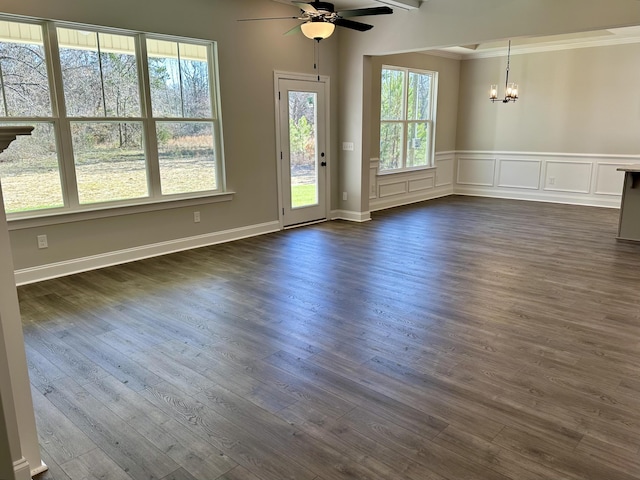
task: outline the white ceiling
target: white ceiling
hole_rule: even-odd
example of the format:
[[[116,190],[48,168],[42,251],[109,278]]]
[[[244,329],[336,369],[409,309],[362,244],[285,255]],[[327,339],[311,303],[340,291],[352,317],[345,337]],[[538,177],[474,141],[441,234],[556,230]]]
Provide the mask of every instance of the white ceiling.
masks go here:
[[[628,43],[640,43],[640,26],[561,35],[542,37],[526,37],[513,38],[511,53],[515,55],[522,53],[532,53],[536,52]],[[463,59],[476,58],[481,58],[506,55],[506,50],[508,39],[476,45],[454,46],[438,50],[441,54]],[[416,4],[423,8],[428,8],[428,0],[329,0],[334,6],[336,11],[348,9],[373,7],[384,5],[388,5],[395,9],[401,8],[411,10],[412,8],[403,8],[402,4]],[[278,2],[294,6],[290,0],[272,0]],[[312,0],[305,0],[310,4]]]

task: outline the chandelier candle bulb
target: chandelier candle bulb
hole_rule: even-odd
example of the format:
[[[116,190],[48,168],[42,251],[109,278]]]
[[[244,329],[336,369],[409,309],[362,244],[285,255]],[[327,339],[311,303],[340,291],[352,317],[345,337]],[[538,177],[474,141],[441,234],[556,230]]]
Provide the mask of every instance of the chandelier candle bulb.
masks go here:
[[[490,99],[493,100],[497,99],[497,85],[493,84],[495,85],[491,85],[490,90]]]

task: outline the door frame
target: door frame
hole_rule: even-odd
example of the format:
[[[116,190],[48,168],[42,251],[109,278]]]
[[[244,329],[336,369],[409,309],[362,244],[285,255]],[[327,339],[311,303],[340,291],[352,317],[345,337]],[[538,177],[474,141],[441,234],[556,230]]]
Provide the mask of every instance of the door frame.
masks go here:
[[[284,204],[283,197],[282,164],[280,160],[280,154],[282,150],[281,139],[281,131],[279,105],[279,80],[294,80],[311,82],[324,84],[325,92],[325,150],[324,148],[326,165],[325,170],[325,209],[326,215],[325,219],[309,223],[315,223],[330,220],[331,208],[331,168],[332,162],[330,132],[330,106],[331,102],[330,89],[330,77],[325,75],[320,75],[318,81],[318,75],[287,72],[281,71],[274,71],[274,96],[276,135],[276,150],[275,154],[277,169],[278,215],[279,226],[280,230],[287,228],[293,228],[299,225],[284,227],[284,217],[283,212]]]

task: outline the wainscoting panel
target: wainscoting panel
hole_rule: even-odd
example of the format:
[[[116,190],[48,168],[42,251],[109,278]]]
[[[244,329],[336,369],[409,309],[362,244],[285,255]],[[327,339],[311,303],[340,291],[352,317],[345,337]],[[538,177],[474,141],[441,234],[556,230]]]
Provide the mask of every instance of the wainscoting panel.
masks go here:
[[[546,160],[545,190],[572,193],[579,193],[588,194],[590,189],[593,166],[592,162],[581,162],[550,160]]]
[[[532,189],[536,190],[540,188],[540,181],[542,161],[538,159],[519,159],[505,158],[499,159],[498,168],[498,187],[513,188]]]
[[[595,185],[595,193],[601,195],[616,195],[621,196],[623,188],[624,176],[624,172],[617,171],[617,168],[627,166],[619,163],[601,163],[596,166]]]
[[[494,187],[495,166],[496,162],[496,158],[488,158],[480,156],[475,157],[465,156],[459,156],[457,168],[457,184],[462,185],[466,185],[490,187]]]
[[[369,191],[370,211],[374,211],[431,199],[448,195],[453,193],[455,162],[455,152],[436,153],[435,166],[436,167],[392,173],[379,173],[379,159],[370,159],[370,184]]]
[[[370,161],[370,188],[369,192],[370,212],[453,194],[471,195],[619,208],[624,174],[615,169],[632,164],[640,164],[640,155],[614,155],[526,152],[463,151],[437,153],[434,168],[380,175],[378,158]]]
[[[408,181],[406,179],[387,183],[379,183],[378,196],[379,198],[383,198],[396,195],[401,195],[409,192],[407,186]]]
[[[597,206],[619,208],[621,199],[623,173],[616,171],[617,167],[640,163],[640,155],[612,155],[530,152],[511,152],[465,151],[456,153],[455,169],[457,169],[456,181],[453,187],[453,194],[472,195]],[[490,179],[495,164],[495,181]]]
[[[435,186],[437,187],[452,186],[454,181],[455,159],[455,154],[436,155],[436,171]]]
[[[411,193],[419,192],[420,191],[429,189],[433,189],[435,185],[435,178],[432,176],[427,177],[416,179],[409,179],[408,184],[410,194]]]

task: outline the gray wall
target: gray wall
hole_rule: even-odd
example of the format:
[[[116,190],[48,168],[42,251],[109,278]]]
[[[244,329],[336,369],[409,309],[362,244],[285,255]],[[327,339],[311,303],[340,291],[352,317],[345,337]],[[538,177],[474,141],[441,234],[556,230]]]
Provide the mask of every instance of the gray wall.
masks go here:
[[[519,84],[520,99],[514,104],[491,103],[488,99],[489,85],[499,83],[499,95],[503,94],[506,63],[506,57],[462,61],[456,149],[534,152],[619,154],[637,154],[640,149],[640,89],[637,84],[640,77],[640,43],[516,55],[512,55],[510,78]]]
[[[263,0],[183,0],[179,2],[166,0],[116,0],[105,2],[66,0],[21,0],[3,2],[0,11],[46,18],[213,40],[218,42],[221,98],[228,189],[237,192],[231,202],[198,205],[202,220],[198,225],[193,222],[194,207],[182,208],[11,231],[11,239],[16,270],[91,255],[278,220],[273,81],[274,70],[313,74],[313,42],[301,35],[283,36],[296,22],[288,21],[238,23],[235,19],[266,16],[289,16],[297,12],[293,7]],[[320,44],[321,72],[335,80],[337,76],[337,38],[330,38]],[[337,138],[337,94],[332,97],[332,138]],[[36,239],[37,234],[48,234],[49,249],[37,250]],[[337,159],[337,148],[331,147],[330,158]],[[337,168],[335,168],[333,186],[337,193]]]

